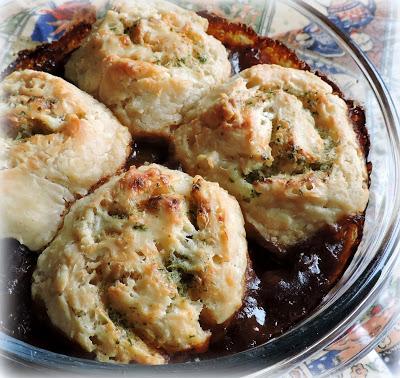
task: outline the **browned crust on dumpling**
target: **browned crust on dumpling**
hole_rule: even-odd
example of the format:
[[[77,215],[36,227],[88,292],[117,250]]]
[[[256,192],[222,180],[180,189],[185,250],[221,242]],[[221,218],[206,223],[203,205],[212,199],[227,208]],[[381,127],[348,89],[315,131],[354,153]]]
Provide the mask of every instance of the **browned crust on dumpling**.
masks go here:
[[[233,52],[240,52],[240,63],[242,70],[261,63],[270,64],[276,64],[284,67],[295,68],[305,70],[311,69],[307,64],[299,59],[295,53],[281,42],[267,37],[258,36],[256,32],[249,26],[239,23],[233,23],[221,17],[211,13],[205,12],[200,12],[201,16],[207,18],[209,22],[209,26],[207,32],[223,43],[228,48]]]

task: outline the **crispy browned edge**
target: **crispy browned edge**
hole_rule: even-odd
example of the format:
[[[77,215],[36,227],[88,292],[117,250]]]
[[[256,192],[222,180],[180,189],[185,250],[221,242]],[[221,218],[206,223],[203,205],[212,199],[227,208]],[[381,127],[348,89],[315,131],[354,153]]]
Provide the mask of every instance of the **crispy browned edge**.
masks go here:
[[[64,66],[72,52],[78,48],[89,34],[96,19],[96,14],[94,8],[93,11],[87,13],[84,20],[74,25],[57,41],[42,44],[33,49],[28,49],[20,51],[17,56],[16,60],[11,63],[0,75],[0,80],[14,71],[18,70],[29,69],[50,73],[59,76],[63,76],[64,72]]]

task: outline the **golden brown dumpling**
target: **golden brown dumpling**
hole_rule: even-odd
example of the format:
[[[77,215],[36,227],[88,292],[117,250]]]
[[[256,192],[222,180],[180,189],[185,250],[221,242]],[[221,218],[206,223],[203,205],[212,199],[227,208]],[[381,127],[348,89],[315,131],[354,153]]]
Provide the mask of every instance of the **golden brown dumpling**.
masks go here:
[[[198,176],[193,178],[179,171],[174,171],[158,165],[131,168],[127,173],[115,177],[91,194],[75,203],[65,218],[64,225],[55,239],[40,256],[33,277],[32,293],[34,299],[44,303],[52,323],[86,350],[94,353],[102,361],[112,360],[125,363],[132,361],[151,364],[164,363],[166,354],[193,349],[199,350],[207,347],[210,331],[202,329],[199,317],[209,325],[220,324],[230,319],[241,306],[244,292],[247,263],[247,248],[242,215],[237,201],[215,183],[210,183]]]
[[[349,118],[346,103],[332,92],[332,87],[310,72],[273,65],[258,65],[246,70],[212,91],[187,113],[185,121],[176,131],[173,136],[177,158],[189,174],[201,174],[208,180],[217,182],[238,199],[244,214],[248,229],[269,244],[273,244],[283,250],[312,236],[318,229],[327,224],[334,224],[342,218],[362,213],[368,201],[368,177],[364,156]]]
[[[25,70],[12,73],[0,85],[0,192],[3,227],[0,231],[0,237],[14,237],[33,250],[41,249],[52,239],[61,223],[66,204],[76,197],[85,195],[91,187],[101,180],[113,174],[123,165],[130,151],[131,137],[129,131],[116,120],[109,110],[90,96],[62,79],[43,72]]]
[[[66,66],[66,77],[82,89],[93,95],[108,106],[123,124],[127,126],[134,135],[154,135],[169,136],[170,126],[180,123],[185,107],[194,103],[213,86],[230,77],[231,68],[225,47],[216,39],[206,33],[208,21],[191,11],[185,10],[169,2],[157,0],[138,0],[129,2],[120,2],[99,21],[85,43],[73,54]]]

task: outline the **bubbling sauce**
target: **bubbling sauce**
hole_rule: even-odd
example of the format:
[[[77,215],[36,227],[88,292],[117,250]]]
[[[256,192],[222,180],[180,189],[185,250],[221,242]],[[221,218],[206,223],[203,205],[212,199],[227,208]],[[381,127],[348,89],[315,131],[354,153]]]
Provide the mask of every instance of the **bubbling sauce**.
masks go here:
[[[213,328],[209,349],[201,354],[182,353],[171,357],[171,362],[189,361],[195,358],[206,359],[236,353],[262,344],[282,334],[313,313],[336,284],[352,259],[361,239],[364,220],[364,214],[344,219],[333,226],[326,226],[310,239],[290,248],[284,260],[278,260],[275,255],[249,240],[250,265],[247,273],[246,292],[242,307],[232,319],[226,324]],[[92,359],[93,355],[84,351],[53,328],[46,314],[31,298],[31,282],[38,255],[12,239],[3,240],[2,262],[0,273],[0,294],[3,305],[1,310],[0,329],[11,336],[44,349],[68,355]],[[213,35],[225,45],[230,53],[232,72],[236,73],[255,64],[270,63],[306,70],[310,69],[305,63],[299,60],[295,53],[279,42],[266,37],[260,37],[250,28],[244,25],[234,24],[214,15],[202,13],[209,21],[209,34]],[[20,52],[18,60],[8,67],[6,74],[15,69],[34,68],[62,76],[63,64],[73,49],[77,47],[90,30],[91,24],[86,22],[69,33],[58,42],[44,45],[34,50]],[[162,164],[173,169],[181,169],[180,164],[170,159],[169,141],[160,139],[143,139],[134,141],[131,155],[126,164],[126,168],[132,165],[140,166],[146,162]],[[365,117],[363,109],[346,100],[355,131],[367,158],[369,147],[369,139],[365,124]],[[321,78],[328,82],[339,96],[344,97],[339,89],[321,73]],[[67,42],[67,49],[61,48]],[[372,167],[368,164],[369,174]]]

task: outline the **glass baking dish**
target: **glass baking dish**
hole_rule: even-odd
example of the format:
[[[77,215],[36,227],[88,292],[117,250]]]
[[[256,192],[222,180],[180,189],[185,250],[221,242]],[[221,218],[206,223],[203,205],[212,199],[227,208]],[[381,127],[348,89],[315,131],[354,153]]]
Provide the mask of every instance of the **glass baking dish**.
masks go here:
[[[348,36],[317,9],[318,5],[308,1],[285,0],[276,2],[255,0],[243,3],[224,1],[200,1],[178,0],[179,5],[196,10],[207,10],[216,12],[229,18],[248,23],[260,34],[277,38],[290,45],[294,43],[298,55],[315,69],[325,73],[338,84],[347,98],[357,99],[365,108],[371,143],[369,159],[373,165],[371,180],[371,194],[366,216],[363,238],[358,250],[342,278],[311,316],[281,336],[255,348],[229,356],[195,362],[180,363],[163,366],[150,366],[107,364],[63,355],[36,348],[0,332],[0,351],[4,356],[34,369],[93,374],[128,374],[144,376],[178,376],[214,374],[235,376],[256,375],[280,376],[286,371],[295,366],[342,335],[374,301],[391,278],[399,255],[399,223],[400,203],[399,186],[400,180],[399,119],[387,88],[373,65]],[[304,28],[293,39],[288,31],[301,27],[306,22],[308,29]],[[104,2],[95,1],[95,6],[104,7]],[[309,50],[311,34],[313,49]],[[15,42],[14,50],[20,45]],[[369,351],[367,346],[362,352]]]

